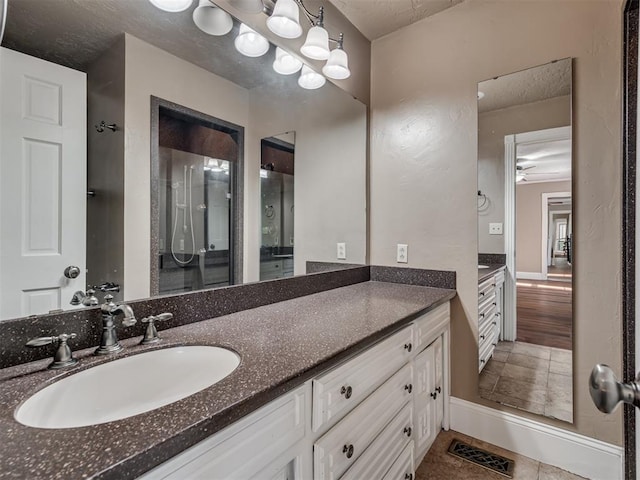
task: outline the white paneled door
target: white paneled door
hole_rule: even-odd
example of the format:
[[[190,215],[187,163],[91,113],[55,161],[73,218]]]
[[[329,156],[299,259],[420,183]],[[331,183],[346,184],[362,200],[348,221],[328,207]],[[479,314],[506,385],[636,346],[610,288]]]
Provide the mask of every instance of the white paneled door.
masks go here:
[[[44,313],[69,306],[74,291],[85,289],[86,251],[86,74],[7,49],[0,48],[0,319]],[[63,274],[68,266],[79,266],[79,276],[69,279]]]

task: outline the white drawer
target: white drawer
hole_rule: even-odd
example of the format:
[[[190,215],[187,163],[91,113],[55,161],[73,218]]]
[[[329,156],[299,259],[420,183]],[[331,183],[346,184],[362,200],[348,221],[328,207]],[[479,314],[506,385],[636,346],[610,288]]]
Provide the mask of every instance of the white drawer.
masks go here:
[[[337,480],[358,459],[402,407],[410,400],[412,388],[407,388],[413,382],[413,369],[411,364],[407,364],[322,437],[314,445],[314,480]]]
[[[495,321],[496,307],[495,301],[491,303],[479,313],[478,324],[481,330],[485,325],[490,324]]]
[[[480,349],[479,358],[479,372],[485,367],[493,353],[495,347],[492,342],[486,342],[481,345]]]
[[[412,418],[414,414],[411,401],[396,416],[385,428],[366,450],[341,478],[341,480],[381,479],[402,452],[411,439],[414,431]]]
[[[180,480],[211,479],[244,479],[251,478],[303,438],[305,434],[305,417],[307,385],[279,398],[227,428],[203,441],[140,477],[145,480],[168,479]]]
[[[419,352],[428,346],[446,327],[449,323],[450,319],[450,302],[445,303],[434,310],[422,316],[415,320],[416,332],[415,351]]]
[[[495,274],[494,278],[494,282],[497,288],[501,287],[505,280],[505,274],[504,269],[502,269]]]
[[[414,450],[412,441],[405,448],[384,477],[382,477],[382,480],[413,480],[415,476],[414,471],[414,461],[413,454]]]
[[[495,282],[494,277],[490,277],[481,283],[480,282],[478,289],[478,299],[481,303],[483,299],[489,296],[494,293],[495,289]]]
[[[312,429],[316,432],[343,416],[357,405],[403,365],[413,356],[413,326],[412,324],[361,354],[313,381],[313,412]]]

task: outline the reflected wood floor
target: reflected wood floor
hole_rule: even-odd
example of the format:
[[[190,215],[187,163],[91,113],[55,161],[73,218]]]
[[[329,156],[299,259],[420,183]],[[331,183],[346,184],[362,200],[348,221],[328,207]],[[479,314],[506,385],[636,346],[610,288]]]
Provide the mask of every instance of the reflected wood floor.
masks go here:
[[[572,285],[565,282],[549,281],[517,280],[517,341],[539,345],[571,350],[572,346]]]

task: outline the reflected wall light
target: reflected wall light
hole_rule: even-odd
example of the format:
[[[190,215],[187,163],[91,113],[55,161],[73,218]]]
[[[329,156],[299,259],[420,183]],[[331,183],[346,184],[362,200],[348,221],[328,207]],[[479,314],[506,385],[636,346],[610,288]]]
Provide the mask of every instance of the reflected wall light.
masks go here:
[[[278,73],[284,75],[290,75],[295,73],[299,71],[302,67],[302,62],[283,49],[276,47],[275,60],[273,64],[273,69]]]
[[[193,20],[197,27],[204,32],[210,35],[221,36],[225,35],[230,32],[233,27],[233,18],[226,12],[212,3],[208,0],[199,0],[199,5],[193,12]]]
[[[269,49],[270,44],[266,38],[256,32],[245,24],[240,25],[239,33],[234,42],[236,49],[242,54],[249,57],[259,57],[265,54]]]
[[[299,86],[305,89],[309,89],[309,90],[321,88],[326,82],[326,80],[324,76],[315,72],[311,68],[303,64],[301,74],[298,80]]]
[[[171,13],[186,11],[191,5],[193,0],[149,0],[151,4],[160,9],[167,12],[173,12]]]

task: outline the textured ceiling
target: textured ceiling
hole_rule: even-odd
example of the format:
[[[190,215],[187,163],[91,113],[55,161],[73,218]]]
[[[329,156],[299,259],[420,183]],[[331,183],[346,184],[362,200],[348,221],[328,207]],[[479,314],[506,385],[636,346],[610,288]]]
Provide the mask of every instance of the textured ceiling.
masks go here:
[[[98,58],[125,32],[198,66],[223,77],[245,88],[252,88],[258,85],[294,85],[297,79],[276,74],[271,67],[274,54],[273,46],[268,54],[259,58],[250,58],[240,55],[233,46],[234,32],[221,37],[211,36],[203,33],[192,22],[192,13],[198,4],[196,0],[188,11],[177,13],[166,13],[152,6],[148,0],[9,0],[6,31],[2,46],[83,71]]]
[[[571,94],[571,59],[564,59],[559,61],[536,67],[484,81],[478,84],[478,91],[483,93],[484,97],[478,99],[478,111],[481,113],[509,107]]]
[[[365,37],[372,41],[383,36],[462,2],[464,0],[328,0],[333,4],[356,26]]]

